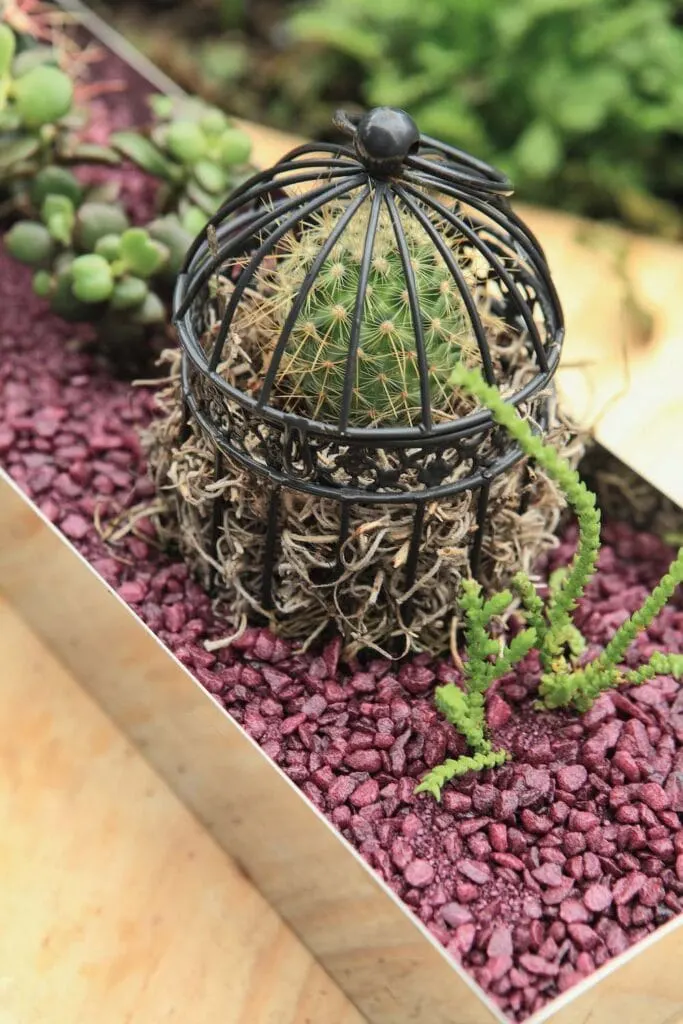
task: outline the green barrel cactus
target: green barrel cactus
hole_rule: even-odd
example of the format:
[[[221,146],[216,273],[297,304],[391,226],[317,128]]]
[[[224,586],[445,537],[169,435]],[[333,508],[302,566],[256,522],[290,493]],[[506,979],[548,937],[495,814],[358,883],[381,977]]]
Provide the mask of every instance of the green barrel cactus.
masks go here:
[[[422,414],[419,361],[406,276],[389,215],[380,216],[363,309],[349,421],[352,426],[419,424]],[[277,391],[285,403],[304,400],[309,415],[334,421],[340,417],[350,340],[360,282],[362,257],[368,219],[361,207],[316,274],[290,336],[277,379]],[[443,419],[452,417],[455,393],[450,381],[454,368],[464,360],[469,366],[478,363],[478,350],[465,304],[453,276],[428,235],[413,217],[404,217],[403,222],[419,306],[427,363],[432,416]],[[274,265],[263,271],[260,291],[271,296],[266,305],[274,330],[267,332],[275,340],[287,318],[293,299],[347,203],[341,202],[313,218],[300,233],[290,236]],[[443,235],[455,258],[461,261],[468,288],[474,284],[454,241]]]

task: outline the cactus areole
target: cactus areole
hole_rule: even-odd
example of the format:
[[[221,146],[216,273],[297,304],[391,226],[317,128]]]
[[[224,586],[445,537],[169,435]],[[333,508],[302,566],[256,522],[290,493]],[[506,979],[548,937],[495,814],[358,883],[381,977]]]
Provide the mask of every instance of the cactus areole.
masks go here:
[[[379,107],[358,118],[339,112],[333,120],[345,139],[337,143],[304,143],[236,189],[192,244],[175,287],[174,315],[181,345],[179,393],[182,404],[177,451],[194,435],[212,446],[216,482],[237,471],[259,481],[263,516],[259,594],[253,594],[253,607],[267,614],[279,603],[274,593],[288,502],[333,502],[338,511],[323,532],[337,534],[308,583],[324,591],[349,572],[344,553],[354,529],[354,509],[411,509],[411,526],[394,561],[404,583],[391,582],[392,602],[406,629],[412,617],[416,586],[427,570],[420,556],[425,524],[441,504],[467,499],[474,510],[472,523],[450,546],[442,531],[439,550],[467,551],[458,573],[479,572],[497,480],[518,465],[522,454],[494,424],[489,413],[451,383],[457,366],[478,367],[488,382],[546,433],[553,419],[551,379],[558,364],[563,337],[562,313],[540,244],[509,207],[510,184],[500,172],[469,155],[421,134],[407,112]],[[217,487],[206,556],[216,571],[229,492]],[[534,498],[529,483],[535,476],[526,466],[514,500],[520,515]],[[381,603],[385,580],[370,586],[367,600]],[[240,560],[229,559],[232,573],[241,571]],[[363,570],[373,570],[369,554]],[[337,617],[346,615],[342,599]]]

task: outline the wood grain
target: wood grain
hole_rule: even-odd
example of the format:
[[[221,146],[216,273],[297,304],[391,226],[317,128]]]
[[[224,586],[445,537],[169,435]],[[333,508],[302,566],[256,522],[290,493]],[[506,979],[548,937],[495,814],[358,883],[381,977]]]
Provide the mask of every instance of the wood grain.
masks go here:
[[[261,896],[6,601],[0,600],[0,922],[0,1024],[159,1024],[163,1021],[233,1024],[363,1024],[359,1014]]]

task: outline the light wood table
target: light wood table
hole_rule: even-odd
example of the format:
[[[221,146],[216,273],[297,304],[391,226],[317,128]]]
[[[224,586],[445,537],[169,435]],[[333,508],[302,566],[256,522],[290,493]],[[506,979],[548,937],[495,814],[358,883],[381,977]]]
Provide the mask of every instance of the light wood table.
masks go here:
[[[214,1024],[362,1024],[363,1019],[259,894],[85,692],[7,604],[0,602],[0,1024]]]

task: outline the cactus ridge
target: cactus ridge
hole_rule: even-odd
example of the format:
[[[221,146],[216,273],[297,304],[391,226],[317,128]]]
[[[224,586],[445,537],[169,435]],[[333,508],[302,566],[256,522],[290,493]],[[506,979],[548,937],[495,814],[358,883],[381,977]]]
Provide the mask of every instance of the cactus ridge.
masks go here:
[[[380,215],[363,309],[349,421],[353,426],[382,425],[412,425],[420,422],[422,414],[419,364],[405,271],[387,210]],[[317,274],[294,325],[280,366],[277,388],[284,400],[304,400],[311,416],[335,419],[340,417],[352,325],[361,275],[361,264],[368,221],[368,202],[355,215]],[[445,418],[453,415],[454,390],[449,380],[455,367],[462,361],[475,366],[480,359],[466,307],[453,276],[419,222],[408,216],[402,220],[419,304],[427,360],[432,414]],[[266,304],[276,335],[282,327],[305,276],[347,205],[349,199],[332,204],[306,222],[298,234],[291,233],[273,265],[264,271],[260,290],[269,296]],[[477,279],[463,256],[462,242],[445,232],[442,236],[461,266],[468,286],[474,291]]]

